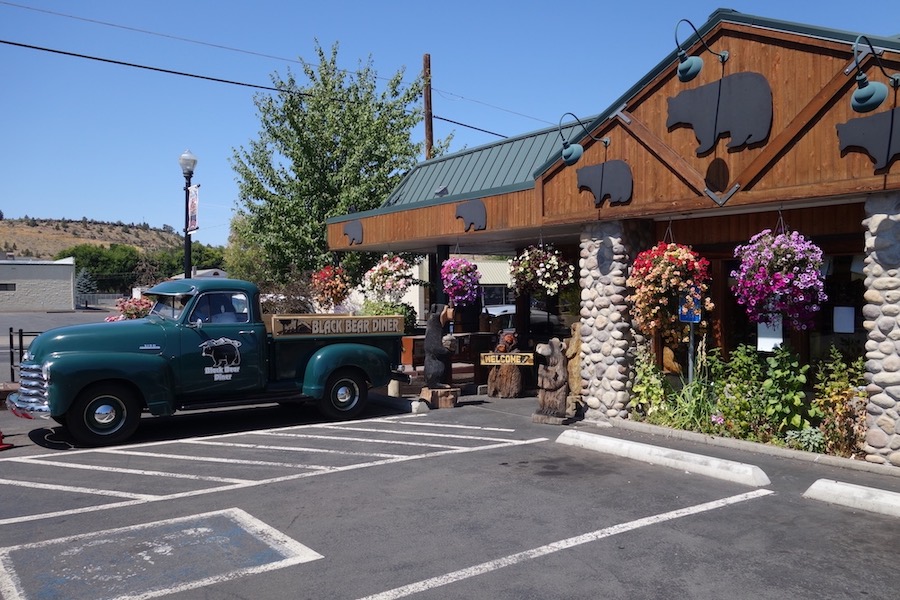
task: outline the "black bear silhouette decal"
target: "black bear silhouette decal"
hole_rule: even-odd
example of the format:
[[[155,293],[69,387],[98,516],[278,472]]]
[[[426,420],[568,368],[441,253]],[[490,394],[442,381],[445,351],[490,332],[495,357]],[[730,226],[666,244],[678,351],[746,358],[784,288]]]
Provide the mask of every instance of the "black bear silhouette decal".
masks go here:
[[[611,204],[627,203],[631,198],[633,189],[633,178],[630,166],[623,160],[612,160],[597,165],[593,165],[580,168],[576,170],[578,188],[590,190],[593,194],[595,201],[595,207],[600,207],[604,198],[608,196]]]
[[[362,224],[357,220],[353,221],[347,222],[344,225],[343,233],[349,237],[349,245],[360,244],[363,242],[363,235]]]
[[[836,125],[841,153],[850,148],[858,148],[863,150],[871,157],[875,164],[875,170],[885,168],[900,152],[900,108],[864,117],[851,119],[846,123]]]
[[[699,145],[696,152],[699,157],[713,149],[719,137],[730,134],[731,140],[726,146],[731,149],[765,140],[769,134],[772,122],[772,95],[770,86],[763,75],[751,72],[742,72],[727,76],[715,82],[680,92],[676,97],[668,99],[668,115],[667,126],[670,130],[679,124],[692,127]]]
[[[477,231],[486,229],[486,210],[484,204],[481,199],[477,199],[460,203],[457,207],[456,212],[456,218],[462,218],[465,224],[465,231],[467,232],[473,227]]]

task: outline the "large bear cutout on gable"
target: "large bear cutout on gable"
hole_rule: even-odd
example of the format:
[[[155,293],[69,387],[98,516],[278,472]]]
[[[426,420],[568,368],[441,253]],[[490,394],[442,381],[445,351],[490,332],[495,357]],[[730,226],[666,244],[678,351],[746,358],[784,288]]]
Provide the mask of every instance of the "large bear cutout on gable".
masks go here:
[[[765,77],[759,73],[743,72],[726,76],[715,82],[680,92],[676,97],[668,99],[668,115],[667,126],[670,130],[680,124],[692,127],[699,145],[695,153],[700,156],[712,150],[719,138],[729,134],[732,140],[726,146],[731,149],[763,141],[768,137],[771,128],[773,111],[771,89]]]
[[[578,189],[589,189],[594,195],[595,207],[599,208],[605,197],[609,196],[611,204],[627,203],[631,199],[633,188],[633,178],[630,166],[623,160],[612,160],[597,165],[593,165],[580,168],[576,170]]]
[[[838,124],[837,129],[841,153],[850,148],[859,148],[865,151],[874,161],[876,171],[885,167],[900,153],[900,107],[892,110],[864,117],[851,119],[846,123]]]

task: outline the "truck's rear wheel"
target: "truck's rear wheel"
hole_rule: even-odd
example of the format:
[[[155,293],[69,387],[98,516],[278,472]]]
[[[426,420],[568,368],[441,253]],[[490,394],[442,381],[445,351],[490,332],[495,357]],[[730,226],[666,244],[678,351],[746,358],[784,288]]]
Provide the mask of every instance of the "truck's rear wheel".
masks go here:
[[[90,387],[81,392],[73,403],[65,418],[66,426],[76,441],[84,445],[97,446],[117,444],[129,438],[138,427],[141,414],[141,405],[133,392],[124,386],[112,383],[101,383]]]
[[[367,383],[364,377],[357,369],[341,369],[332,374],[327,381],[324,397],[319,401],[319,410],[329,418],[344,420],[352,419],[358,416],[364,408],[367,400],[368,390]]]

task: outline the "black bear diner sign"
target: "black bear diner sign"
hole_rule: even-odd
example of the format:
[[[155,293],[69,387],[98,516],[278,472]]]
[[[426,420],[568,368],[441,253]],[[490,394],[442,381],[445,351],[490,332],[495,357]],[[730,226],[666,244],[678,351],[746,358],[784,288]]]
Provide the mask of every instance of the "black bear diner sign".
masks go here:
[[[274,337],[285,336],[318,336],[372,335],[377,334],[402,335],[405,330],[405,319],[402,315],[379,316],[369,316],[302,314],[276,314],[271,317],[271,332]]]

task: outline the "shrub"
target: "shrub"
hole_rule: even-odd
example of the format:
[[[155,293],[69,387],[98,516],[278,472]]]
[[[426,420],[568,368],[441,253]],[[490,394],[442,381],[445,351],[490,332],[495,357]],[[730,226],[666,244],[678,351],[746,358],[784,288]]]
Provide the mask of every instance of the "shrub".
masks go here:
[[[829,352],[828,360],[817,363],[814,406],[822,417],[818,427],[823,436],[824,451],[829,454],[847,457],[853,457],[860,453],[866,430],[865,392],[863,390],[865,369],[864,358],[860,357],[848,365],[840,351],[832,345]]]
[[[366,299],[363,304],[359,314],[372,316],[383,315],[403,315],[405,324],[405,333],[410,334],[414,332],[417,324],[417,315],[414,307],[407,303],[393,302],[381,300],[370,300]]]

